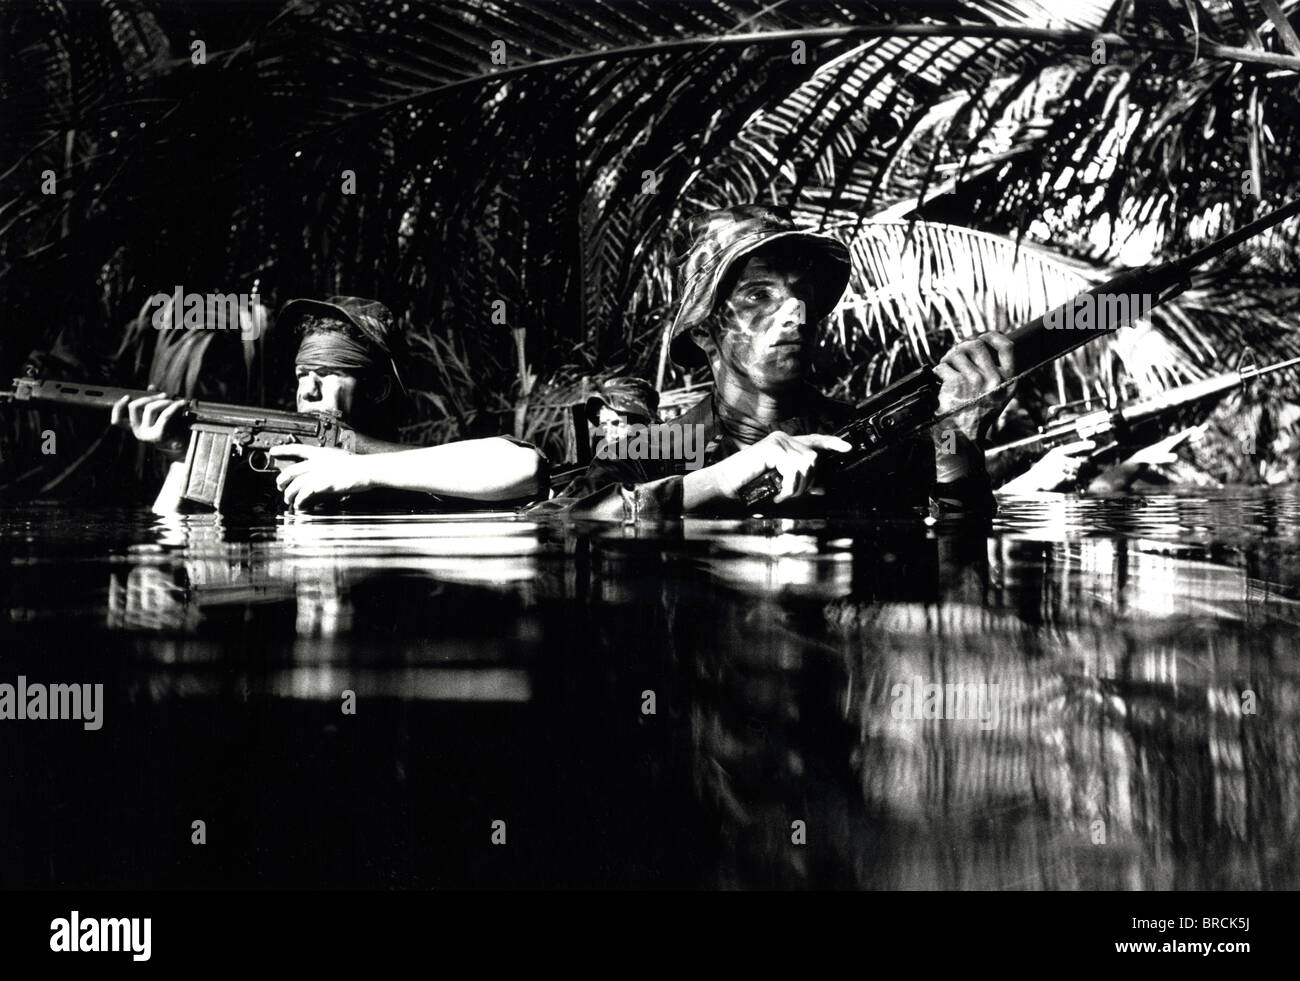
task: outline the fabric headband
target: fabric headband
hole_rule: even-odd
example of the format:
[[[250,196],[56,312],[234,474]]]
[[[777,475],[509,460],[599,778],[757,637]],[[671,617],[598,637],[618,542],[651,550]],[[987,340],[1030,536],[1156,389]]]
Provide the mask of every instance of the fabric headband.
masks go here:
[[[295,358],[295,366],[315,366],[335,368],[368,370],[388,366],[388,358],[368,345],[359,342],[341,331],[312,332],[303,338]]]

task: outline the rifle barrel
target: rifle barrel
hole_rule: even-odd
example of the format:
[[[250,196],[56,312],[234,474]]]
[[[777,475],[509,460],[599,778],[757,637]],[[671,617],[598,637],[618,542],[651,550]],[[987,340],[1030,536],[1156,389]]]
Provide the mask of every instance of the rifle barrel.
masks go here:
[[[1140,422],[1157,415],[1164,411],[1225,393],[1240,384],[1242,380],[1240,373],[1234,371],[1189,383],[1140,401],[1120,410],[1120,416],[1126,422]]]
[[[1116,414],[1126,423],[1142,422],[1172,408],[1176,408],[1227,392],[1238,385],[1300,364],[1300,356],[1258,368],[1249,368],[1223,373],[1182,385],[1148,398],[1121,407]],[[990,448],[985,453],[991,459],[1017,449],[1047,444],[1057,440],[1078,438],[1077,425],[1081,419],[1107,413],[1105,409],[1083,414],[1069,420],[1058,420],[1037,434]]]
[[[1110,334],[1149,313],[1151,309],[1181,292],[1191,271],[1273,226],[1300,213],[1299,198],[1214,241],[1187,256],[1152,266],[1128,270],[1084,292],[1008,334],[1014,345],[1019,374],[1023,374],[1058,358],[1104,333]],[[1090,326],[1075,330],[1074,315],[1079,300],[1091,295]]]
[[[47,404],[92,409],[107,409],[123,397],[139,398],[154,394],[148,391],[87,383],[16,378],[12,390],[0,390],[0,401]],[[320,432],[323,421],[321,415],[188,399],[184,412],[191,421],[230,426],[257,426],[291,434],[313,436]]]
[[[1300,199],[1297,199],[1220,238],[1187,256],[1170,264],[1182,266],[1189,271],[1228,250],[1257,235],[1268,228],[1300,213]]]
[[[137,398],[151,394],[146,391],[87,383],[56,381],[41,381],[25,378],[15,379],[12,391],[0,391],[0,400],[18,402],[31,402],[57,404],[83,408],[107,408],[125,396]]]

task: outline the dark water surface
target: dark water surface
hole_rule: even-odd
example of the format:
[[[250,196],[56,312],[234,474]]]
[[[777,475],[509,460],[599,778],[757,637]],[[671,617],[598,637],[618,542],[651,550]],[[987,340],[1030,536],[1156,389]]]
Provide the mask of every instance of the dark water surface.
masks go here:
[[[506,514],[468,517],[272,517],[260,522],[47,506],[0,510],[0,682],[104,684],[103,729],[87,732],[79,721],[0,720],[0,887],[280,887],[615,886],[1050,889],[1297,889],[1300,875],[1300,496],[1293,487],[1143,498],[1006,500],[992,531],[900,522],[691,521],[668,528],[545,525]],[[206,822],[206,844],[192,844],[194,820]],[[493,821],[504,821],[506,844],[492,844]]]

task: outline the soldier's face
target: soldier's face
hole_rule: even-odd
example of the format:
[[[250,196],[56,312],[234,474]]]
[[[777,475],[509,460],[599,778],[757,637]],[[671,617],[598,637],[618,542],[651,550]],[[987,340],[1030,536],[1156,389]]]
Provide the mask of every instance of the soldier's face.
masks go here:
[[[357,406],[358,377],[343,370],[317,366],[297,366],[296,371],[297,386],[296,399],[297,412],[314,412],[329,411],[338,412],[345,422],[354,416]]]
[[[812,294],[813,278],[807,270],[795,270],[778,256],[766,256],[759,252],[746,260],[730,293],[721,306],[718,330],[714,334],[716,356],[730,373],[746,378],[761,391],[784,388],[803,379],[810,365],[814,341],[814,325],[808,323],[807,312],[815,301]]]
[[[599,412],[597,422],[598,435],[612,443],[626,437],[628,433],[629,418],[607,406],[601,405]]]
[[[606,405],[602,405],[599,410],[593,433],[593,440],[603,439],[608,443],[614,443],[629,437],[631,426],[645,426],[650,424],[650,418],[636,414],[620,412]]]

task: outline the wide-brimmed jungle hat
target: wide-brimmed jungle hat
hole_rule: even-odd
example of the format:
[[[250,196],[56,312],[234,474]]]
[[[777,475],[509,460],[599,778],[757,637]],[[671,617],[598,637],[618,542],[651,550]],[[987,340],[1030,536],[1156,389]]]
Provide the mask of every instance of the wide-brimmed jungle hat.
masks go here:
[[[597,390],[586,402],[586,414],[589,421],[595,424],[600,407],[606,406],[623,415],[638,416],[650,421],[656,420],[660,396],[658,391],[646,380],[636,377],[619,377],[605,380],[598,385]]]
[[[762,205],[742,205],[707,212],[693,217],[687,222],[685,240],[678,262],[678,292],[681,298],[678,312],[670,330],[670,355],[681,367],[695,367],[707,363],[705,355],[690,336],[690,328],[706,320],[717,307],[719,288],[733,265],[750,253],[783,240],[804,245],[821,257],[813,264],[815,308],[808,311],[812,323],[821,320],[836,307],[849,281],[851,267],[848,248],[836,239],[798,226],[787,208]]]

